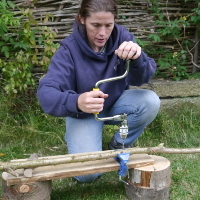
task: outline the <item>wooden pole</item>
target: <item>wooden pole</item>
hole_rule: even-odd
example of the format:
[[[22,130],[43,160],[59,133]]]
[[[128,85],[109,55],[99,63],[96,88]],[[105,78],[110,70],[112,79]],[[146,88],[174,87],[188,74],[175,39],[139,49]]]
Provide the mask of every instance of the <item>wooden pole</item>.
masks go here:
[[[196,27],[195,34],[195,40],[194,38],[195,42],[194,55],[193,61],[195,65],[193,65],[192,72],[193,73],[197,72],[198,70],[197,71],[198,61],[199,51],[200,43],[199,45],[200,41],[200,37],[198,35],[199,29],[200,31],[200,26],[197,25]]]
[[[57,179],[70,177],[86,175],[91,174],[108,172],[113,171],[117,171],[121,168],[120,167],[119,163],[113,158],[109,158],[109,159],[100,160],[84,162],[72,163],[63,164],[55,166],[45,166],[34,168],[33,171],[32,177],[27,177],[24,173],[24,169],[18,169],[15,171],[16,176],[9,173],[5,172],[2,173],[2,178],[6,181],[8,186],[21,184],[24,183],[31,183],[35,182],[42,181]],[[129,158],[128,165],[129,169],[132,168],[144,166],[148,165],[152,165],[155,161],[147,154],[140,154],[140,157],[136,154],[132,155],[131,154]]]
[[[71,154],[58,156],[43,157],[39,157],[38,160],[29,160],[25,159],[21,160],[17,160],[14,162],[1,162],[0,160],[0,171],[8,171],[11,169],[13,170],[25,168],[33,168],[42,166],[57,165],[61,164],[72,163],[90,161],[106,159],[110,158],[115,157],[120,153],[141,154],[148,153],[152,154],[156,153],[177,154],[189,154],[200,153],[200,148],[187,148],[183,149],[173,148],[167,148],[162,144],[161,144],[156,147],[138,148],[139,147],[124,149],[125,150],[114,151],[114,150],[95,152],[91,152],[75,154]]]
[[[171,176],[171,172],[170,161],[164,157],[152,155],[151,157],[154,159],[154,164],[152,165],[137,168],[131,169],[129,171],[130,177],[128,181],[129,185],[125,185],[127,196],[128,196],[130,200],[168,200],[169,198],[170,190]]]

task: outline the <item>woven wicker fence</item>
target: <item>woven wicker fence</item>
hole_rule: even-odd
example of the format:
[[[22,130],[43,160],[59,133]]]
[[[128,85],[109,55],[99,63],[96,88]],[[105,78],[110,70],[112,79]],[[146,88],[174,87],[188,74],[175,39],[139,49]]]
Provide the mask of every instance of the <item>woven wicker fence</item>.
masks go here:
[[[148,41],[148,35],[155,32],[160,27],[155,26],[155,22],[156,16],[154,16],[151,10],[152,4],[147,0],[116,0],[118,7],[119,18],[117,20],[118,23],[127,27],[135,36],[137,38],[144,41]],[[60,42],[64,38],[69,35],[72,31],[72,26],[77,12],[80,5],[81,0],[38,0],[35,6],[33,15],[35,19],[44,19],[46,15],[50,14],[54,16],[53,21],[39,24],[50,27],[58,32],[54,42]],[[185,4],[183,0],[162,0],[158,2],[159,7],[163,12],[171,21],[177,17],[186,16],[191,12],[191,9],[197,7],[195,0],[191,0]],[[158,47],[163,46],[167,49],[175,52],[179,50],[180,48],[179,44],[174,41],[166,40],[156,44]],[[182,38],[179,38],[180,42],[186,38],[192,41],[196,40],[195,39],[196,26],[191,26],[187,30],[183,30],[186,35],[183,34]],[[28,7],[31,1],[23,0],[25,1],[17,0],[12,1],[20,7]],[[189,70],[193,67],[191,61],[192,57],[190,54],[186,65]],[[200,57],[199,55],[196,62],[200,61]],[[193,49],[192,54],[195,53]],[[156,57],[153,59],[157,59]]]

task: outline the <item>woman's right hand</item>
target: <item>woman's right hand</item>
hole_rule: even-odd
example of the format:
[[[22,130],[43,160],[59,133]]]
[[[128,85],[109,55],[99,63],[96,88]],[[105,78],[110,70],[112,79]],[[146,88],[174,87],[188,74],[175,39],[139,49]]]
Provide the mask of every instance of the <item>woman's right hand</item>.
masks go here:
[[[89,91],[91,92],[86,92],[80,95],[78,99],[77,105],[79,110],[80,110],[86,113],[98,113],[102,111],[103,109],[105,98],[109,97],[108,96],[108,94],[106,94],[101,91]]]
[[[136,58],[140,57],[141,53],[141,48],[138,44],[131,41],[124,41],[119,47],[119,48],[115,50],[115,54],[120,58],[126,60],[132,59],[133,60],[138,59]]]

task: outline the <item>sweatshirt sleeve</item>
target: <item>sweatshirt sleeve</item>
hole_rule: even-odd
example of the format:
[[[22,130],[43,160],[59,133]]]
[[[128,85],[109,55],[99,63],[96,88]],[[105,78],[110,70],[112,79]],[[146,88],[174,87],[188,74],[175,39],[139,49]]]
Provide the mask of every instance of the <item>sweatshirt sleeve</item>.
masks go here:
[[[61,46],[52,58],[48,70],[46,74],[39,82],[39,86],[37,92],[37,96],[40,104],[43,110],[47,113],[54,116],[60,117],[64,117],[72,115],[78,113],[77,106],[77,100],[79,96],[75,91],[76,86],[75,83],[75,75],[74,70],[73,61],[68,50],[62,47]]]
[[[149,83],[149,82],[152,78],[156,70],[156,64],[154,60],[146,55],[144,52],[141,52],[141,53],[140,57],[135,60],[131,60],[130,65],[130,67],[128,79],[129,84],[135,86],[141,86],[142,84]]]

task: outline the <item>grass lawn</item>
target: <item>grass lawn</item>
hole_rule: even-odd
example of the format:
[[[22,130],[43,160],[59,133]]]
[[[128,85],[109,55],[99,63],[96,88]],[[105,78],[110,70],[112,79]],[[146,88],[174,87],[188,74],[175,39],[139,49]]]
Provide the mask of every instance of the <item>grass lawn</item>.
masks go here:
[[[65,119],[53,117],[43,113],[35,99],[27,101],[19,100],[11,101],[1,95],[0,98],[0,155],[4,153],[4,156],[0,156],[0,161],[7,161],[14,159],[28,158],[32,153],[36,153],[40,156],[58,155],[67,153],[66,146],[64,141],[65,125]],[[191,148],[200,147],[200,108],[191,103],[182,103],[173,107],[160,110],[159,114],[151,125],[147,127],[144,133],[135,144],[140,147],[153,147],[158,145],[163,142],[166,147],[181,148]],[[72,178],[53,180],[52,200],[67,200],[65,199],[76,200],[82,199],[89,200],[126,200],[127,198],[125,193],[124,184],[118,180],[118,176],[117,172],[107,172],[92,184],[81,184]],[[200,154],[177,155],[167,154],[157,154],[168,158],[171,162],[172,169],[171,200],[200,200],[200,195],[199,191],[200,185]],[[115,126],[105,126],[103,134],[103,148],[107,151],[107,144],[111,138],[116,128]],[[0,185],[0,194],[2,193],[2,189]]]

